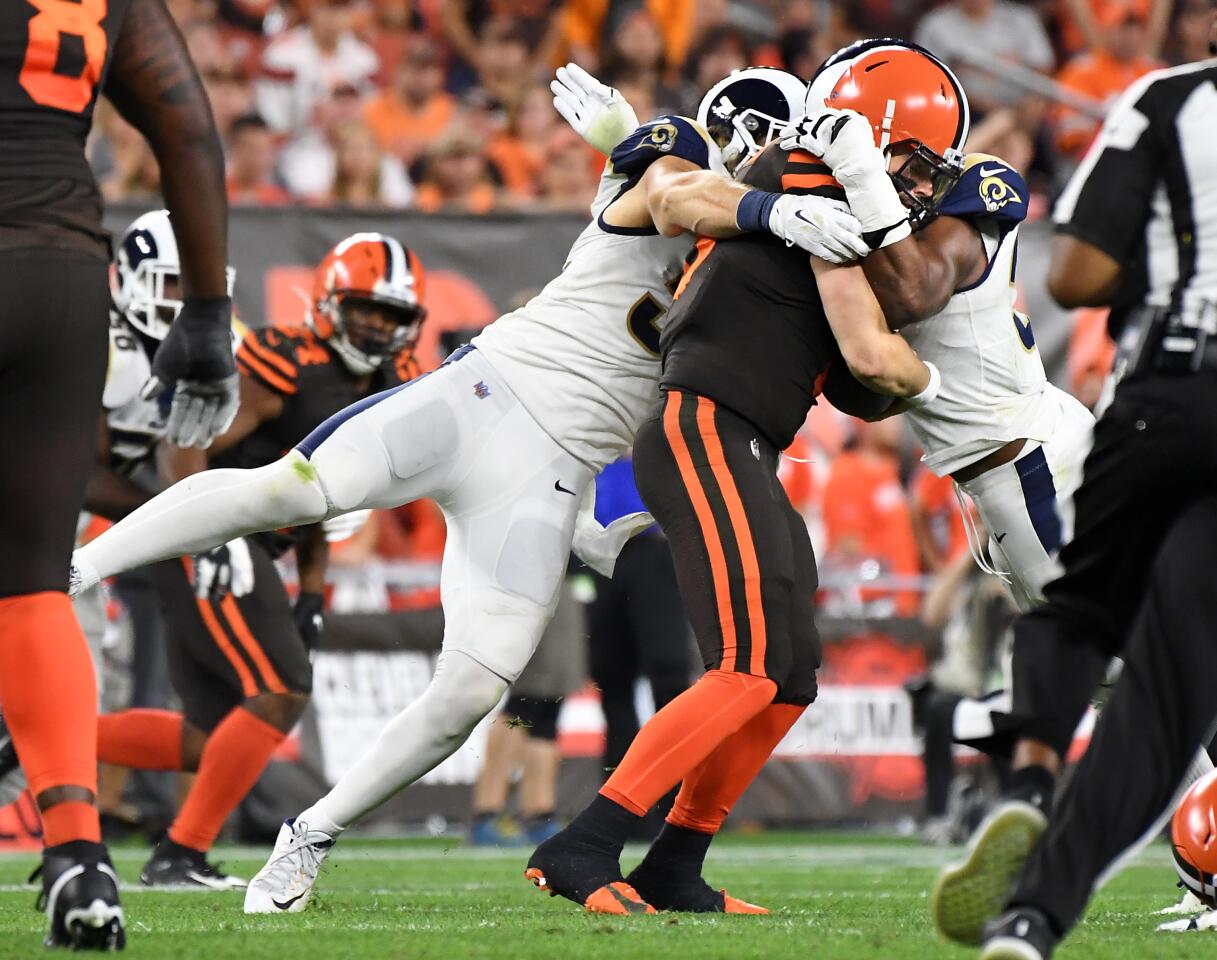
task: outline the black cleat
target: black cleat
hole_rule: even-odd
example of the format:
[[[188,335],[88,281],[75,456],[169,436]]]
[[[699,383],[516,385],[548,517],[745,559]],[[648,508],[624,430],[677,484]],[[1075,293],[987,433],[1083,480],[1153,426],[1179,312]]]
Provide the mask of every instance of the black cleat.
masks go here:
[[[569,827],[539,845],[528,861],[525,876],[539,889],[552,895],[560,895],[584,907],[588,912],[620,915],[654,913],[654,908],[642,899],[622,877],[619,860],[593,838]]]
[[[141,872],[140,880],[145,886],[158,887],[191,888],[203,890],[229,890],[244,889],[249,883],[245,880],[228,876],[207,860],[205,853],[178,844],[166,837],[158,845]]]
[[[124,915],[119,902],[117,879],[103,845],[85,841],[74,841],[45,849],[40,870],[43,889],[37,901],[37,909],[44,909],[51,925],[44,945],[75,950],[121,951],[125,946]]]
[[[682,876],[657,870],[646,869],[644,860],[626,879],[626,883],[632,886],[642,899],[660,911],[705,913],[768,914],[768,909],[731,896],[724,890],[714,890],[700,874],[693,876]]]
[[[1035,908],[1023,907],[1010,909],[999,917],[985,925],[980,960],[1049,960],[1058,939],[1045,915]]]
[[[15,801],[26,788],[26,781],[22,771],[13,740],[2,715],[0,715],[0,806],[5,806]]]

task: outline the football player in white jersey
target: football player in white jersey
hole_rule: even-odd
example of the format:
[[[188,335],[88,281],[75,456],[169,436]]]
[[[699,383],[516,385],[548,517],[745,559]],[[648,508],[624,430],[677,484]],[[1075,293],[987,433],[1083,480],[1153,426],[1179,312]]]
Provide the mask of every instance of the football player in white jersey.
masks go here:
[[[632,442],[634,431],[658,397],[657,332],[691,241],[685,231],[725,237],[742,231],[735,214],[749,190],[717,172],[724,167],[720,148],[697,123],[671,115],[639,126],[614,149],[593,208],[594,220],[575,243],[562,274],[523,308],[500,319],[434,373],[352,406],[313,432],[278,463],[254,471],[224,470],[199,473],[171,488],[77,553],[73,573],[76,589],[131,567],[208,548],[256,531],[308,523],[361,508],[394,506],[423,497],[433,497],[445,511],[448,533],[441,583],[446,635],[432,682],[320,801],[284,825],[271,858],[246,891],[246,912],[298,912],[306,907],[320,864],[342,830],[451,754],[524,668],[555,605],[581,499],[594,474]],[[742,225],[771,232],[833,262],[847,262],[865,250],[856,221],[831,200],[774,195],[766,220]],[[764,111],[781,107],[760,147],[799,111],[805,87],[798,79],[778,71],[761,71],[765,83],[740,85],[732,105],[754,125],[750,90],[765,89]],[[731,115],[718,117],[731,140]]]

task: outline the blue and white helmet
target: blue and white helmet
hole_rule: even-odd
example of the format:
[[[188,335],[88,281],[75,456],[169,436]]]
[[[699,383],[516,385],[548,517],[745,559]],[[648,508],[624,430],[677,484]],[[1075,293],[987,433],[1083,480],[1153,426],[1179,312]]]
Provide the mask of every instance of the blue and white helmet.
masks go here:
[[[168,211],[163,209],[145,213],[132,222],[122,236],[117,249],[112,295],[115,306],[138,331],[155,340],[163,340],[182,307],[180,284],[180,260],[177,242]],[[231,266],[226,268],[228,296],[232,294],[235,272]]]
[[[808,84],[795,75],[778,69],[766,67],[752,67],[733,72],[710,88],[701,101],[696,120],[722,146],[722,160],[728,171],[734,173],[744,162],[757,154],[778,137],[781,131],[802,114]]]

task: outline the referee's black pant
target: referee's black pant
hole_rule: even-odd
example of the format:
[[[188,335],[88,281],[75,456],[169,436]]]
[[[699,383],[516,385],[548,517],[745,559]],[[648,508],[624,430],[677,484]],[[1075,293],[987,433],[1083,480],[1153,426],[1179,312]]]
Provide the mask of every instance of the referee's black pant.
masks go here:
[[[1217,484],[1217,372],[1207,370],[1189,376],[1140,378],[1123,383],[1099,424],[1076,499],[1075,534],[1062,552],[1063,576],[1046,587],[1046,605],[1019,619],[1015,629],[1013,696],[1022,734],[1047,743],[1063,754],[1110,657],[1119,653],[1126,659],[1123,674],[1101,717],[1093,742],[1052,816],[1049,829],[1026,866],[1011,902],[1039,907],[1063,933],[1077,921],[1097,879],[1124,849],[1135,843],[1163,810],[1217,712]]]

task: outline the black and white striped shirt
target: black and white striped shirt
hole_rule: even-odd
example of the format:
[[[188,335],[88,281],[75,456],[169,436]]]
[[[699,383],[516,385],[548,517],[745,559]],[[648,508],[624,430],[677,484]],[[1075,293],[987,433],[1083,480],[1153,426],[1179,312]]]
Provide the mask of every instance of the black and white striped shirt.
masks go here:
[[[1117,307],[1139,303],[1169,309],[1185,326],[1199,326],[1217,335],[1217,58],[1152,72],[1134,83],[1113,106],[1101,131],[1059,199],[1054,212],[1055,228],[1101,249],[1123,265],[1121,294],[1116,298]],[[1117,338],[1122,324],[1122,309],[1112,309],[1111,334]]]

